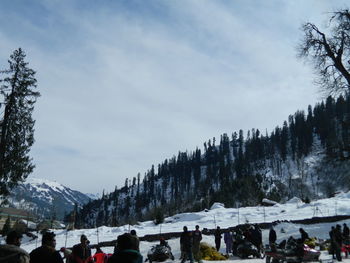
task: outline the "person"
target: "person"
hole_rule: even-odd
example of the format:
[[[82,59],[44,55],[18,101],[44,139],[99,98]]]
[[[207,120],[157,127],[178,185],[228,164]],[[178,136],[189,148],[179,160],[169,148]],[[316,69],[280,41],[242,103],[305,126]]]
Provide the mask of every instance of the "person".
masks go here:
[[[6,239],[6,244],[4,245],[0,245],[0,262],[17,263],[29,263],[30,257],[29,259],[29,255],[24,249],[20,248],[22,236],[19,232],[15,231],[11,231],[7,234]]]
[[[247,241],[252,242],[252,231],[253,227],[250,225],[246,226],[245,227],[243,233],[244,239]]]
[[[228,229],[224,234],[224,241],[226,245],[226,255],[230,255],[228,254],[232,252],[233,241],[233,237],[232,234]]]
[[[166,241],[164,237],[160,237],[160,241],[159,245],[162,246],[166,247],[168,249],[169,253],[171,259],[174,260],[174,257],[172,253],[171,248],[167,241]]]
[[[238,245],[242,243],[243,241],[244,243],[244,239],[242,231],[240,228],[236,228],[235,232],[233,234],[233,238],[232,251],[233,255],[237,255],[237,251]]]
[[[30,263],[42,263],[46,262],[55,263],[63,263],[63,260],[59,252],[55,250],[56,245],[55,234],[52,232],[45,232],[42,237],[42,246],[35,249],[30,253]]]
[[[275,249],[276,247],[276,243],[275,245],[277,238],[276,232],[273,227],[273,226],[270,227],[269,236],[269,245],[271,249]]]
[[[71,258],[71,263],[84,263],[87,259],[91,257],[91,250],[88,244],[89,244],[89,242],[86,236],[87,235],[82,234],[80,238],[80,243],[73,246]]]
[[[216,250],[219,251],[220,249],[221,244],[221,240],[222,236],[221,231],[219,226],[217,226],[217,230],[216,228],[214,235],[215,239]]]
[[[350,232],[349,228],[345,222],[343,225],[343,238],[345,242],[346,240],[346,243],[349,243],[349,238]]]
[[[94,255],[89,258],[84,262],[88,263],[106,263],[107,261],[107,254],[103,252],[101,248],[98,245],[96,248],[96,251]]]
[[[253,229],[252,227],[251,234],[252,239],[251,241],[256,247],[258,250],[259,255],[262,248],[262,235],[261,230],[257,224],[253,226],[255,227]]]
[[[334,251],[336,255],[337,261],[342,261],[341,253],[342,241],[342,234],[341,227],[338,223],[335,228],[333,233],[333,237]]]
[[[137,251],[137,245],[135,237],[129,233],[125,233],[123,234],[118,236],[116,249],[112,256],[108,259],[107,263],[121,263],[119,262],[128,263],[141,263],[143,262],[143,258],[139,251]]]
[[[332,256],[333,259],[335,259],[335,250],[334,235],[335,227],[333,226],[332,225],[331,230],[329,233],[330,241],[330,249],[329,251]]]
[[[195,229],[193,232],[193,250],[192,248],[194,258],[197,262],[201,262],[200,242],[202,239],[202,234],[200,230],[199,229],[199,225],[197,225],[196,224]]]
[[[130,233],[133,237],[134,235],[135,240],[136,238],[137,249],[139,252],[139,242],[140,244],[139,237],[137,235],[136,230],[131,230]]]
[[[300,228],[299,231],[301,235],[301,241],[300,239],[301,243],[304,243],[308,238],[309,240],[309,236],[307,232],[302,228]]]
[[[171,248],[168,243],[164,238],[165,237],[160,237],[160,238],[159,242],[160,241],[159,245],[161,246],[165,246],[171,250]]]
[[[193,257],[192,252],[193,240],[192,233],[189,231],[188,230],[187,226],[184,226],[183,228],[183,232],[181,233],[180,240],[180,246],[182,250],[182,261],[180,262],[184,263],[187,259],[190,260],[190,263],[193,263]]]

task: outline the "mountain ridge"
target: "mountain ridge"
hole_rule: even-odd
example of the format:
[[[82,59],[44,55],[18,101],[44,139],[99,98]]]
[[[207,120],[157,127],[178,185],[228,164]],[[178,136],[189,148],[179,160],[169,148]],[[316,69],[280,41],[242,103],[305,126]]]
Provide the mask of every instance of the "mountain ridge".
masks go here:
[[[10,195],[8,198],[8,206],[29,211],[40,218],[52,218],[62,220],[64,216],[74,209],[75,205],[80,207],[92,200],[89,196],[76,190],[73,190],[55,181],[51,181],[47,179],[36,178],[34,177],[30,177],[24,182],[20,183],[12,190]]]
[[[89,202],[76,212],[76,225],[82,227],[88,227],[105,225],[112,226],[143,220],[152,219],[161,221],[163,217],[182,212],[197,211],[210,207],[214,202],[222,202],[228,207],[235,207],[257,205],[265,198],[280,202],[284,202],[296,196],[306,202],[324,197],[329,197],[339,190],[348,191],[350,187],[350,146],[350,94],[345,97],[340,96],[336,99],[330,96],[326,100],[316,104],[313,109],[310,105],[307,112],[297,111],[288,117],[288,122],[284,121],[282,127],[277,126],[270,134],[263,135],[258,129],[250,129],[245,137],[243,131],[235,132],[230,137],[226,134],[221,135],[218,144],[215,138],[204,143],[204,152],[197,148],[194,152],[180,152],[156,167],[152,166],[145,174],[142,180],[140,174],[133,178],[126,181],[124,186],[108,194],[104,194],[100,199]]]

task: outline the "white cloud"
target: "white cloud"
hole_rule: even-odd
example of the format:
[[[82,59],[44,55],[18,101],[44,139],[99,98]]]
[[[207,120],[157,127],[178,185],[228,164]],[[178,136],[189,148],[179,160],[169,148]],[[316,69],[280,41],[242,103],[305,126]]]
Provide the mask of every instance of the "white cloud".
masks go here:
[[[295,47],[301,34],[299,30],[301,23],[308,20],[319,23],[327,18],[324,12],[333,10],[338,6],[343,7],[345,1],[190,1],[150,1],[148,6],[142,2],[137,8],[120,4],[104,3],[97,7],[91,2],[55,1],[46,1],[42,7],[46,15],[37,18],[29,15],[30,7],[11,12],[0,31],[1,40],[0,51],[1,65],[7,59],[12,50],[20,46],[27,50],[29,63],[36,71],[42,96],[38,101],[35,111],[36,125],[36,142],[31,153],[37,165],[34,176],[56,180],[78,190],[93,192],[114,189],[115,184],[122,187],[126,177],[133,177],[181,151],[187,150],[191,151],[213,137],[219,138],[222,133],[229,133],[243,129],[258,128],[264,133],[266,129],[270,131],[298,109],[306,109],[308,104],[313,105],[319,98],[316,87],[312,84],[313,78],[310,67],[297,60]],[[40,19],[45,22],[42,26],[36,19]],[[12,32],[16,24],[16,35]]]

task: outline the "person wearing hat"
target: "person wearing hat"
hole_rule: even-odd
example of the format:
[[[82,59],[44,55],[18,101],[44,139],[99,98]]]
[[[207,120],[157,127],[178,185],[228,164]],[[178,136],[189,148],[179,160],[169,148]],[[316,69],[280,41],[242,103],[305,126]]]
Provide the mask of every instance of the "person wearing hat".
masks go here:
[[[88,244],[89,244],[89,242],[86,236],[86,235],[82,234],[80,238],[80,243],[73,246],[71,260],[72,263],[84,263],[87,259],[91,257],[91,250]]]
[[[143,262],[143,258],[141,254],[137,250],[137,245],[136,240],[134,236],[128,233],[124,233],[126,234],[120,235],[118,236],[116,249],[113,255],[108,259],[107,263],[117,263],[121,262],[126,263],[141,263]]]
[[[56,245],[55,234],[52,232],[45,232],[42,237],[42,246],[35,249],[30,253],[30,263],[42,263],[46,262],[55,263],[63,263],[63,261],[62,257],[59,252],[55,250]]]
[[[0,245],[0,262],[4,262],[23,263],[29,263],[29,254],[24,250],[20,248],[21,243],[22,235],[16,231],[13,231],[9,232],[6,238],[6,244],[4,245]]]

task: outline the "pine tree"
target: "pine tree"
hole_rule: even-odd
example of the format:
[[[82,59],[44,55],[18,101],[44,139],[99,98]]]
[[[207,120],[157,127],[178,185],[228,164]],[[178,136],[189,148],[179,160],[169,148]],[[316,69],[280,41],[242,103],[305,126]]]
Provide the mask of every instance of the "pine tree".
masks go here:
[[[24,61],[25,57],[24,51],[19,48],[10,57],[9,62],[9,69],[1,72],[6,76],[1,81],[0,94],[3,96],[5,105],[4,116],[1,122],[0,155],[0,195],[8,195],[10,190],[19,182],[25,180],[28,175],[32,172],[35,166],[32,161],[29,155],[30,149],[34,142],[34,126],[35,122],[32,117],[32,113],[34,109],[36,98],[40,96],[39,92],[33,91],[36,86],[35,71],[28,67],[28,63]]]

